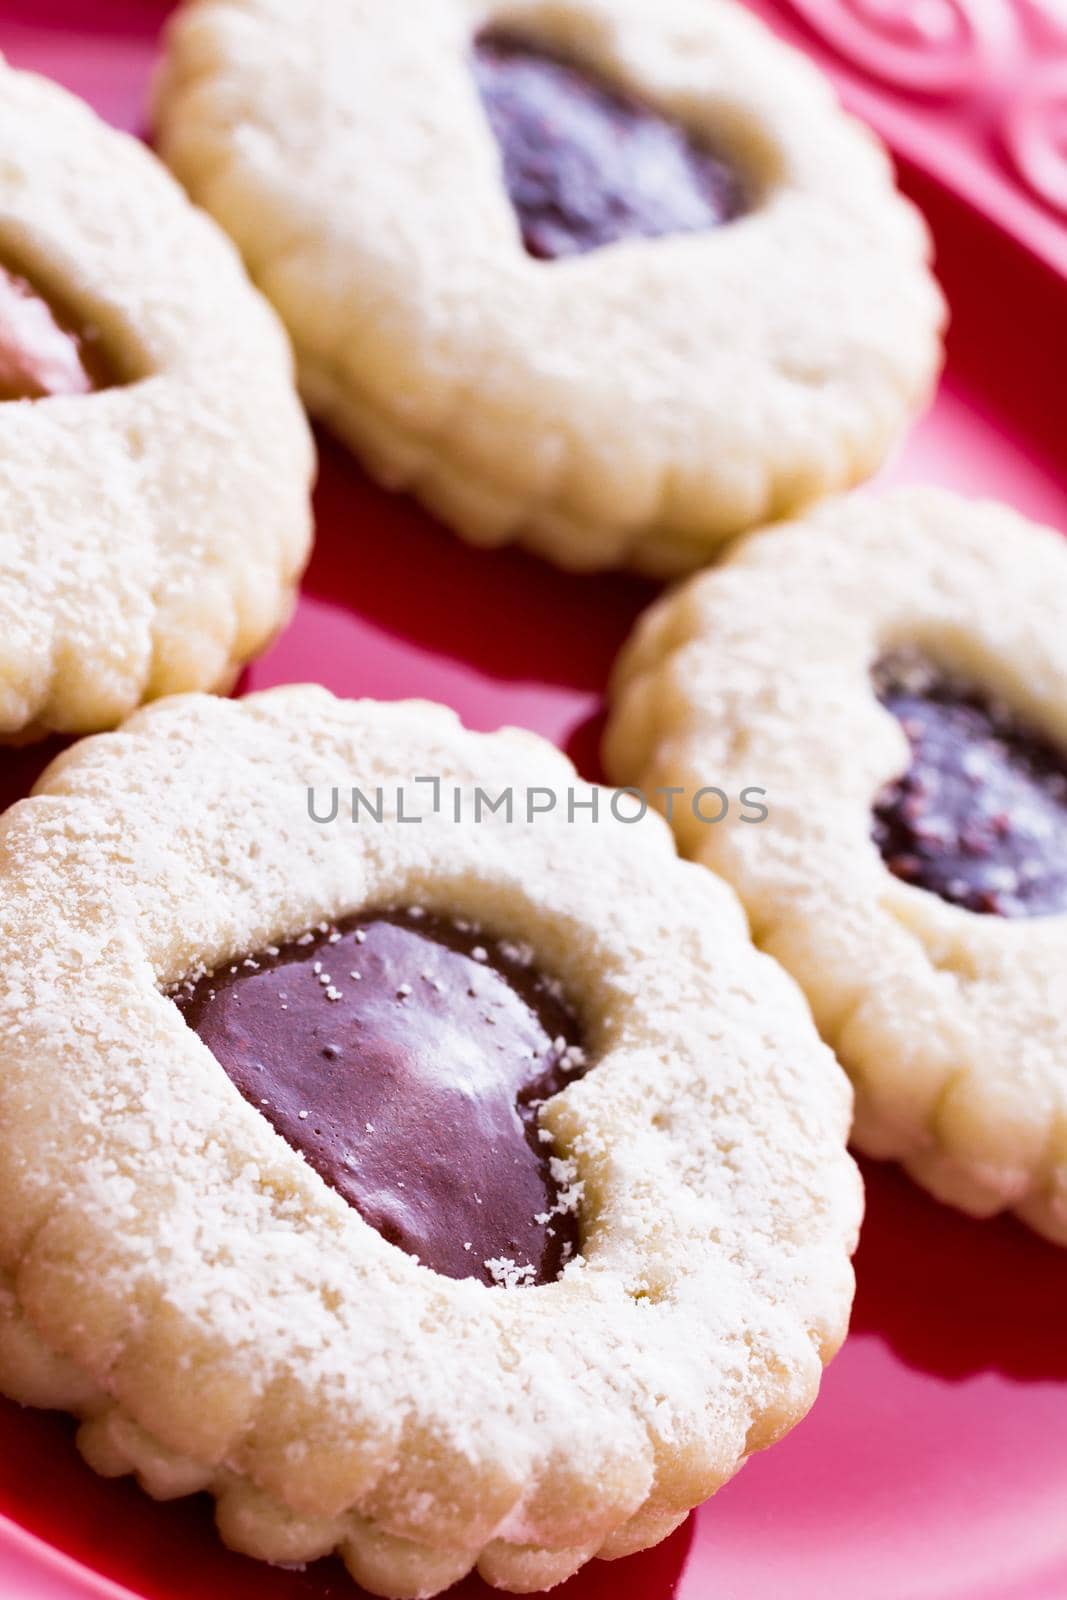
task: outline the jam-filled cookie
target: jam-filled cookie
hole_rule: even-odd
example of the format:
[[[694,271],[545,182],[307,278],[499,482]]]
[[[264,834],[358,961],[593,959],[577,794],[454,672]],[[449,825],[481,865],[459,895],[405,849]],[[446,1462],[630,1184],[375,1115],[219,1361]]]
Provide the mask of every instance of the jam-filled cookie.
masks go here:
[[[146,699],[177,690],[226,688],[242,663],[263,647],[286,616],[310,539],[309,485],[313,463],[309,432],[294,391],[287,339],[270,307],[251,286],[229,241],[189,201],[160,163],[135,140],[106,126],[82,103],[45,79],[9,68],[0,58],[0,529],[0,740],[110,727]]]
[[[732,0],[378,0],[192,0],[173,23],[155,111],[160,150],[195,197],[226,226],[294,336],[304,396],[388,485],[409,489],[472,542],[492,546],[518,539],[562,565],[583,570],[628,564],[656,575],[691,571],[725,538],[872,472],[927,394],[940,362],[941,297],[928,269],[928,238],[919,216],[896,192],[887,156],[870,134],[843,114],[817,71]]]
[[[731,881],[748,911],[754,937],[802,983],[824,1036],[834,1045],[856,1084],[856,1143],[875,1156],[895,1158],[937,1196],[980,1216],[1010,1208],[1055,1241],[1067,1239],[1067,541],[1005,508],[930,489],[840,499],[803,520],[748,537],[724,563],[654,606],[639,624],[617,667],[605,756],[612,777],[649,787],[716,785],[726,796],[758,786],[766,818],[755,827],[738,806],[716,823],[722,805],[674,803],[671,815],[682,847]]]
[[[120,731],[74,746],[0,827],[0,1384],[22,1401],[79,1411],[83,1453],[103,1473],[135,1472],[156,1496],[212,1489],[224,1539],[270,1561],[304,1561],[337,1549],[362,1585],[385,1596],[430,1596],[474,1567],[502,1589],[547,1588],[588,1561],[650,1546],[806,1410],[847,1322],[860,1185],[846,1151],[850,1089],[789,977],[751,945],[733,892],[675,855],[668,828],[631,799],[580,784],[566,759],[530,734],[471,735],[440,706],[339,702],[319,688],[291,688],[235,702],[185,695],[138,712]]]

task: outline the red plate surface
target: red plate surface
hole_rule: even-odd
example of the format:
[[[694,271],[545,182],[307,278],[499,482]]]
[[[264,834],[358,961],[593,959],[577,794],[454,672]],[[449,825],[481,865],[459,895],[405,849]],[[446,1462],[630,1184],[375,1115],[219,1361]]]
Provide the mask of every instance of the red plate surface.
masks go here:
[[[868,1168],[869,1213],[857,1262],[860,1284],[852,1333],[811,1416],[782,1444],[760,1457],[660,1549],[612,1566],[598,1563],[556,1593],[581,1600],[1063,1600],[1067,1586],[1067,1258],[1009,1221],[978,1225],[932,1203],[891,1168]],[[481,554],[465,548],[410,504],[372,489],[340,449],[324,442],[316,552],[293,627],[246,676],[249,687],[313,678],[349,695],[428,695],[451,703],[476,728],[516,721],[559,741],[593,777],[601,690],[612,656],[652,588],[627,578],[570,579],[518,553]],[[1067,285],[1050,267],[1064,238],[1049,210],[1013,228],[989,173],[989,220],[975,208],[971,166],[953,192],[923,172],[945,175],[943,102],[886,112],[886,132],[907,125],[905,184],[929,215],[954,316],[948,373],[937,403],[886,476],[1003,496],[1028,513],[1067,528],[1067,470],[1061,440]],[[0,1404],[0,1594],[7,1600],[215,1596],[231,1600],[352,1600],[357,1591],[333,1563],[299,1573],[265,1569],[218,1546],[204,1499],[157,1507],[127,1483],[103,1483],[79,1462],[69,1421]],[[0,48],[82,92],[112,121],[137,129],[163,7],[150,0],[8,0],[0,5]],[[872,5],[823,0],[827,20],[856,27],[929,24],[971,13],[985,17],[993,4]],[[44,758],[34,751],[0,756],[0,798],[22,794]],[[890,102],[866,90],[852,98],[878,121]],[[471,1581],[455,1594],[484,1600],[492,1592]],[[921,131],[928,116],[932,130],[927,160]],[[821,4],[803,0],[808,23]]]

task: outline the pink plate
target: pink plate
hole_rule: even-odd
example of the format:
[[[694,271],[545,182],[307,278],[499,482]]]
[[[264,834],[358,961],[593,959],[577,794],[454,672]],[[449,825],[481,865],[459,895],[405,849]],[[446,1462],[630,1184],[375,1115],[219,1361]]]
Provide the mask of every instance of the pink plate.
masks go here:
[[[659,1549],[614,1565],[597,1563],[557,1593],[579,1600],[1064,1600],[1067,1586],[1067,1258],[1008,1221],[977,1225],[933,1204],[893,1170],[871,1167],[854,1328],[811,1416],[788,1440],[757,1460]],[[1062,72],[1051,58],[1067,37],[1051,0],[924,0],[784,0],[759,7],[832,68],[852,104],[880,126],[906,159],[903,181],[929,215],[954,316],[948,373],[939,400],[888,475],[1001,496],[1030,514],[1067,528],[1067,465],[1061,457],[1067,311],[1067,238],[1054,209],[1067,190],[1062,140]],[[481,554],[464,547],[410,504],[372,489],[340,449],[325,442],[318,500],[319,540],[295,623],[246,679],[249,687],[313,678],[348,694],[431,696],[452,703],[474,727],[522,723],[564,744],[592,777],[602,688],[612,656],[652,588],[629,578],[572,580],[518,553]],[[336,1564],[299,1573],[266,1569],[221,1549],[204,1499],[158,1507],[127,1483],[103,1483],[79,1462],[69,1421],[0,1404],[0,1594],[7,1600],[188,1600],[343,1600],[357,1593]],[[163,6],[148,0],[7,0],[0,4],[0,45],[14,61],[59,77],[119,125],[138,129]],[[29,787],[43,752],[0,755],[0,798],[13,799]],[[471,1581],[455,1592],[468,1600],[491,1592]],[[1027,72],[1027,48],[1043,65]]]

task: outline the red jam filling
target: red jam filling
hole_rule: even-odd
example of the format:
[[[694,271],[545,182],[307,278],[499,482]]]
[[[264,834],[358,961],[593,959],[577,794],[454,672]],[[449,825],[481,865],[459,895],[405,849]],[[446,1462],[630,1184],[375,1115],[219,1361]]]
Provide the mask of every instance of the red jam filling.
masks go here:
[[[502,160],[504,180],[530,256],[548,260],[584,253],[624,239],[704,231],[725,224],[746,209],[738,176],[723,160],[697,142],[682,125],[546,49],[505,32],[491,31],[479,37],[473,49],[472,69]]]
[[[116,380],[95,329],[79,323],[61,307],[43,296],[27,279],[0,268],[0,401],[35,400],[51,396],[85,394],[111,386]]]
[[[174,997],[188,1024],[210,1049],[241,1093],[341,1196],[388,1240],[446,1276],[509,1286],[552,1282],[579,1248],[578,1185],[572,1163],[557,1158],[537,1123],[538,1106],[586,1070],[578,1025],[557,984],[537,971],[528,948],[489,938],[470,924],[416,910],[374,911],[325,927],[183,986]]]
[[[897,876],[967,910],[1015,918],[1067,912],[1067,757],[1023,724],[1005,707],[915,657],[884,662],[875,675],[880,699],[900,723],[911,745],[911,764],[903,776],[886,787],[875,803],[872,834],[890,870]]]

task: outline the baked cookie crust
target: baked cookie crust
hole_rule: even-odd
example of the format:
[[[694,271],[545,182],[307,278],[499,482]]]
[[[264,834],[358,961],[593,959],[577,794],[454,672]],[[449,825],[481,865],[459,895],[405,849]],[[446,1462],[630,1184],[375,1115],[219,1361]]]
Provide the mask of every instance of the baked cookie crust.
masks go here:
[[[844,115],[819,73],[732,0],[410,0],[401,10],[368,0],[191,0],[174,19],[154,105],[158,148],[194,197],[225,226],[293,335],[305,399],[386,484],[412,491],[464,537],[488,547],[518,540],[565,567],[590,570],[626,564],[660,576],[701,566],[721,540],[869,475],[927,397],[939,367],[943,301],[928,268],[929,241],[919,214],[896,193],[887,154],[867,130]],[[526,254],[468,59],[475,35],[498,23],[582,63],[705,137],[735,165],[752,199],[748,214],[709,232],[627,241],[568,260],[538,261]]]
[[[873,1156],[894,1158],[936,1196],[979,1216],[1010,1209],[1054,1241],[1067,1244],[1067,1017],[1063,1003],[1067,950],[1067,915],[1006,918],[965,909],[893,875],[871,835],[875,798],[909,767],[909,743],[899,722],[878,700],[871,670],[886,653],[915,647],[947,673],[985,690],[1061,750],[1067,749],[1067,548],[1062,537],[1001,506],[921,489],[841,498],[800,521],[749,536],[719,566],[666,597],[642,617],[615,670],[604,760],[613,779],[645,785],[758,785],[765,789],[770,819],[755,829],[733,819],[708,828],[679,805],[673,820],[682,849],[731,881],[746,907],[755,940],[801,982],[821,1030],[851,1074],[856,1092],[855,1143]]]
[[[311,440],[293,385],[288,341],[269,306],[252,288],[228,239],[192,205],[159,162],[135,140],[106,126],[84,104],[49,81],[0,63],[0,136],[6,156],[0,178],[0,260],[60,297],[99,333],[119,380],[97,392],[0,404],[0,739],[95,730],[115,724],[143,700],[179,690],[225,688],[284,621],[310,545]]]
[[[310,821],[308,786],[397,784],[427,773],[461,786],[574,785],[574,768],[544,741],[514,730],[475,736],[440,706],[341,701],[305,686],[232,701],[180,696],[140,711],[120,731],[75,745],[0,822],[0,937],[19,956],[0,971],[0,1386],[21,1401],[78,1411],[85,1457],[104,1473],[135,1472],[160,1497],[211,1488],[226,1542],[268,1560],[304,1561],[337,1548],[360,1583],[385,1596],[431,1596],[475,1566],[490,1583],[518,1592],[558,1583],[595,1554],[609,1559],[652,1544],[806,1411],[847,1324],[861,1187],[845,1148],[851,1093],[790,978],[749,944],[733,893],[700,869],[678,861],[662,820],[457,824],[424,808],[420,825]],[[363,905],[393,902],[464,915],[532,945],[580,1009],[594,1066],[541,1109],[542,1126],[584,1185],[582,1253],[545,1287],[505,1289],[434,1273],[388,1243],[340,1199],[240,1095],[165,992],[174,982]]]

